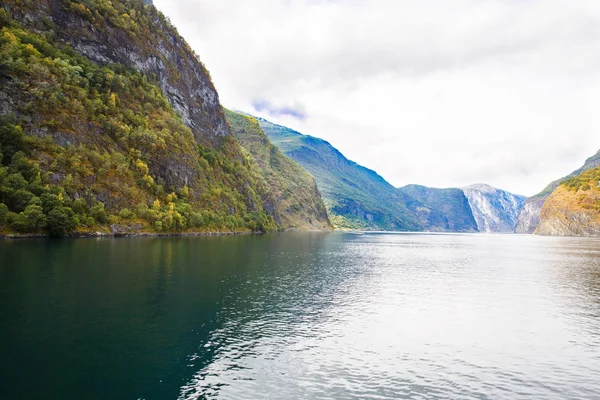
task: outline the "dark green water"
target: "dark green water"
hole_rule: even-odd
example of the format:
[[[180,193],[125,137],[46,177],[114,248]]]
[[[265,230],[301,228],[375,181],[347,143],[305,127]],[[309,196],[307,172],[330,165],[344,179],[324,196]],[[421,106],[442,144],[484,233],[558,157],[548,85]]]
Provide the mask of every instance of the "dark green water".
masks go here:
[[[0,241],[0,399],[85,399],[308,398],[600,398],[600,258],[600,240],[501,235],[369,235],[295,233],[276,235],[232,237]]]

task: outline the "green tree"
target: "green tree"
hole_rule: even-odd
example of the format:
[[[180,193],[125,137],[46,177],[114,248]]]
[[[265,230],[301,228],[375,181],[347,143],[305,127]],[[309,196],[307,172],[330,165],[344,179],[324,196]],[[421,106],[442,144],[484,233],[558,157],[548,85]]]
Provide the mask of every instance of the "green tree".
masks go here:
[[[27,147],[27,139],[23,132],[21,126],[14,124],[14,118],[3,116],[5,117],[0,117],[0,147],[2,150],[3,159],[0,159],[4,165],[8,165],[11,161],[14,154]]]
[[[73,201],[73,205],[72,207],[74,212],[81,215],[85,214],[85,213],[87,206],[85,199],[81,198],[80,198]]]
[[[77,221],[75,219],[75,215],[71,208],[60,206],[53,209],[48,213],[47,218],[47,229],[49,234],[56,237],[69,235],[75,229],[77,225]]]
[[[9,211],[7,206],[3,203],[0,203],[0,228],[1,228],[5,227],[8,221],[7,220]]]
[[[46,226],[46,217],[43,212],[42,206],[32,204],[28,206],[22,214],[27,220],[28,226],[30,231],[39,231],[43,230]]]
[[[106,224],[107,220],[108,220],[108,216],[105,210],[105,207],[103,203],[99,202],[90,208],[90,214],[98,223],[102,224]]]
[[[45,214],[47,214],[53,209],[62,206],[62,203],[57,195],[49,193],[45,193],[40,196],[40,198],[42,202],[42,206]]]

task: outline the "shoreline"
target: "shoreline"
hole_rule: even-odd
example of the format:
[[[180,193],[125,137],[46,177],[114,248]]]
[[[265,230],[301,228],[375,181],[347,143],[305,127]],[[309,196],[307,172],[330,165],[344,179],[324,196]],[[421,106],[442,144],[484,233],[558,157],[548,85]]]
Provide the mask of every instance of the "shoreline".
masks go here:
[[[116,232],[78,232],[62,237],[53,237],[47,234],[35,233],[29,234],[7,233],[0,233],[0,240],[38,239],[67,239],[90,238],[129,238],[152,237],[198,237],[221,236],[259,235],[273,233],[296,232],[334,232],[334,230],[302,229],[290,228],[283,230],[265,233],[264,232],[242,231],[235,231],[225,232],[221,231],[207,232]]]
[[[62,237],[53,237],[47,234],[0,234],[0,240],[36,239],[67,239],[90,238],[124,238],[147,237],[184,237],[219,236],[257,235],[264,234],[260,232],[251,232],[241,231],[239,232],[180,232],[160,233],[148,232],[126,233],[89,232],[75,233]]]

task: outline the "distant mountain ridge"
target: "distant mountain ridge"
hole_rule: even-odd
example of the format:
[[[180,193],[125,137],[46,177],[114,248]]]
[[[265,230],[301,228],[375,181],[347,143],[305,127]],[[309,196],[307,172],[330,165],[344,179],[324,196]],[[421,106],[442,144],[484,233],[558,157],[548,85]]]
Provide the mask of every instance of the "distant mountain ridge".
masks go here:
[[[413,184],[398,188],[399,191],[407,194],[420,203],[410,203],[409,206],[416,214],[421,224],[428,230],[436,230],[456,232],[478,232],[478,227],[467,198],[462,190],[457,188],[437,189]]]
[[[336,228],[382,230],[395,230],[402,231],[423,229],[413,212],[407,207],[405,196],[374,171],[349,160],[327,141],[301,133],[263,119],[258,118],[260,126],[274,144],[280,148],[282,152],[300,164],[310,172],[316,180],[333,224]]]
[[[517,214],[524,198],[486,185],[463,188],[436,189],[418,185],[410,185],[400,188],[395,188],[374,171],[349,160],[327,141],[311,136],[302,134],[289,128],[258,118],[260,126],[273,143],[285,154],[300,164],[314,176],[334,227],[350,229],[434,231],[458,232],[497,231],[504,232],[513,231]]]

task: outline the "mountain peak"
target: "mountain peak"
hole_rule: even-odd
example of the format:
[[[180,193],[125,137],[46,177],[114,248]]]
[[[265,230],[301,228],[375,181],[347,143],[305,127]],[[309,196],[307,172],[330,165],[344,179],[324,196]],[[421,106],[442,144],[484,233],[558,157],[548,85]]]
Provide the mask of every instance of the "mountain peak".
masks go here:
[[[460,189],[466,190],[470,189],[472,190],[476,190],[487,193],[491,193],[500,190],[487,184],[481,183],[477,183],[462,188]]]

